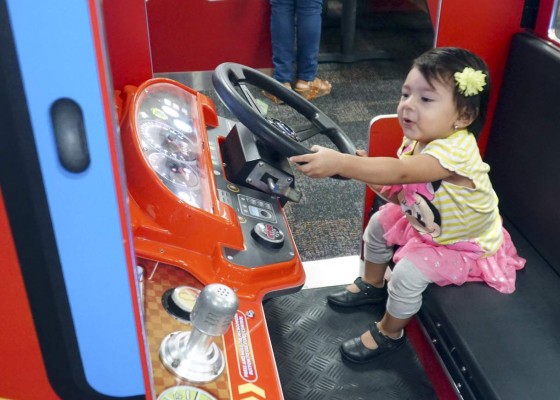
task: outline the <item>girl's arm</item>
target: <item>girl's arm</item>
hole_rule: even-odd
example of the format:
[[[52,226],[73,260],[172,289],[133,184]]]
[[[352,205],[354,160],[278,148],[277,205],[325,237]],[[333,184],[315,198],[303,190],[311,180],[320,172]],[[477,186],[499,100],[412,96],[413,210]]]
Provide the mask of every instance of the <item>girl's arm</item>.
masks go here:
[[[301,172],[310,177],[317,178],[339,175],[369,184],[383,185],[428,182],[444,179],[452,176],[453,172],[443,168],[437,159],[429,155],[421,154],[398,159],[389,157],[373,157],[367,158],[343,153],[319,146],[314,146],[310,149],[315,153],[291,157],[289,161],[302,164],[296,167]]]
[[[365,184],[378,196],[385,200],[386,201],[391,202],[396,204],[400,204],[398,200],[397,195],[388,196],[384,194],[381,193],[382,189],[383,189],[384,185],[380,185],[369,183]],[[356,155],[360,157],[368,157],[368,156],[365,150],[360,149],[356,151]]]

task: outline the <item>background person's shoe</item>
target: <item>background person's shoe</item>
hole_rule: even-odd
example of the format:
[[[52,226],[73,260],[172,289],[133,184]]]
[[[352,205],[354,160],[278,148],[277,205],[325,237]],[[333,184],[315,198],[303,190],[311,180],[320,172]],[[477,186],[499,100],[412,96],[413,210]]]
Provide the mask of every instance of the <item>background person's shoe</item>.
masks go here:
[[[386,281],[382,288],[378,288],[363,281],[361,277],[359,277],[353,282],[360,290],[359,292],[355,293],[349,291],[345,289],[327,296],[327,301],[334,305],[342,307],[353,307],[363,305],[385,303],[388,297],[387,285]]]
[[[282,100],[268,92],[263,90],[262,93],[262,95],[266,97],[274,103],[279,105],[284,103]],[[286,82],[281,84],[291,90],[292,88],[292,86],[290,82]]]
[[[307,100],[310,100],[330,94],[332,87],[331,83],[330,83],[317,77],[312,81],[306,81],[298,79],[294,86],[294,90]]]

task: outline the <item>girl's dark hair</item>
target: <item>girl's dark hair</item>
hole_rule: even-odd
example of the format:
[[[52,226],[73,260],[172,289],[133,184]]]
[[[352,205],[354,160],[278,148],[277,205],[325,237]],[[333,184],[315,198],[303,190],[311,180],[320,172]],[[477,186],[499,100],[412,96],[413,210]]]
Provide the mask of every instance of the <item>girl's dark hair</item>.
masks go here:
[[[452,82],[454,89],[453,95],[456,107],[461,115],[466,114],[476,116],[469,128],[469,130],[477,137],[483,127],[486,117],[488,103],[490,91],[490,75],[486,63],[479,57],[473,53],[464,49],[452,47],[442,47],[432,49],[421,55],[413,61],[413,68],[417,68],[430,85],[435,80],[444,83]],[[458,87],[455,83],[454,73],[458,72],[462,72],[465,67],[469,67],[482,72],[486,75],[486,84],[481,92],[476,95],[466,96],[459,92]]]

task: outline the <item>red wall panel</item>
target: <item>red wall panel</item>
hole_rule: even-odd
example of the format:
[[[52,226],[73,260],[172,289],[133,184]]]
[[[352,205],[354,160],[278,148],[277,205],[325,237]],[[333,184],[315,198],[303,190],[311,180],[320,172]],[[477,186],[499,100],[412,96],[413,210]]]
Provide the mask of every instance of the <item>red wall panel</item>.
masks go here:
[[[122,90],[128,84],[137,86],[146,80],[152,78],[152,69],[145,0],[106,0],[102,2],[102,7],[105,36],[113,83],[113,87],[118,90]]]
[[[155,73],[214,70],[223,61],[237,62],[255,68],[271,68],[272,58],[269,23],[270,19],[270,6],[268,0],[221,0],[217,1],[201,0],[149,0],[147,4],[153,64]]]

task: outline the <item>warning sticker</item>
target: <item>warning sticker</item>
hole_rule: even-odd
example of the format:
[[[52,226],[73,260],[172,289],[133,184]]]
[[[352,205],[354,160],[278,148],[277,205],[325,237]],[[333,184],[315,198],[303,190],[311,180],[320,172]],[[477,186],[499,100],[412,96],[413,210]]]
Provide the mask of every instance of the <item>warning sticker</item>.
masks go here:
[[[244,380],[248,382],[253,382],[257,380],[257,373],[252,345],[246,317],[244,313],[238,311],[234,317],[233,323],[235,342],[235,346],[237,357],[239,373]]]

